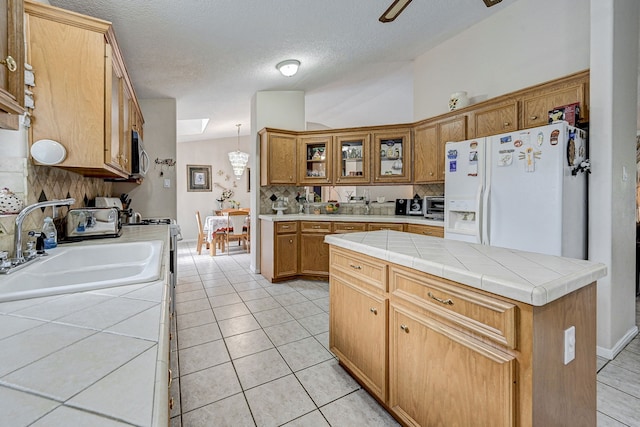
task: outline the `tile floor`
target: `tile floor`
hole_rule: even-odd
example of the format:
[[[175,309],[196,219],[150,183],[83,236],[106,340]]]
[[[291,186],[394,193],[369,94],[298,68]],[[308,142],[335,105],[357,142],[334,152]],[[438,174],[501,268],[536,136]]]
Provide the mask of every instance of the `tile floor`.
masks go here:
[[[398,425],[340,366],[328,349],[328,282],[297,280],[274,284],[249,271],[249,256],[239,250],[230,256],[211,257],[207,254],[197,255],[194,242],[183,242],[179,248],[178,281],[174,327],[176,339],[172,341],[172,396],[176,404],[171,412],[171,426],[310,426],[394,426]],[[598,360],[598,426],[640,426],[640,337],[636,337],[614,361]]]

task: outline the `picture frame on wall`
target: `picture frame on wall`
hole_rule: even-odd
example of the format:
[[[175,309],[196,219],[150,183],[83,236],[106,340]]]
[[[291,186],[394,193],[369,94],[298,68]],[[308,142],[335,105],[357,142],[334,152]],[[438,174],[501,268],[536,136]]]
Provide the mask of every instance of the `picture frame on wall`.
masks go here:
[[[203,192],[212,191],[211,170],[211,165],[187,165],[187,191],[192,192]]]

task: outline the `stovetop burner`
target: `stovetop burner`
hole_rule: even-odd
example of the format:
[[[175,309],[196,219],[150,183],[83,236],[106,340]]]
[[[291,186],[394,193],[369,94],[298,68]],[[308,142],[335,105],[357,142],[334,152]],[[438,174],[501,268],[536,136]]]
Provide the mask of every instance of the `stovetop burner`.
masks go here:
[[[163,225],[172,224],[173,220],[169,218],[145,218],[141,220],[141,225]]]

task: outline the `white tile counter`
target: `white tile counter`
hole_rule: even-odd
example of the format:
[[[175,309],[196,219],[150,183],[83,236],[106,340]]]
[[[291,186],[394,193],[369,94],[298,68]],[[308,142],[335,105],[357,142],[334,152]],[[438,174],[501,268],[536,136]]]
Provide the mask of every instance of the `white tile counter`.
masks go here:
[[[261,214],[258,219],[270,221],[324,221],[347,222],[377,222],[396,223],[417,224],[441,227],[444,227],[444,221],[426,220],[421,216],[397,215],[353,215],[331,214],[287,214],[283,215],[267,214]]]
[[[83,425],[118,426],[134,425],[139,426],[168,425],[168,331],[171,323],[168,315],[169,293],[167,282],[169,255],[168,226],[126,226],[120,238],[79,242],[71,245],[91,245],[146,240],[164,240],[162,275],[158,281],[75,293],[0,303],[0,421],[0,425],[23,426],[60,426]]]
[[[385,230],[325,236],[325,241],[332,245],[357,252],[460,283],[535,306],[542,306],[593,282],[607,274],[606,266],[600,263],[481,245],[413,234]]]

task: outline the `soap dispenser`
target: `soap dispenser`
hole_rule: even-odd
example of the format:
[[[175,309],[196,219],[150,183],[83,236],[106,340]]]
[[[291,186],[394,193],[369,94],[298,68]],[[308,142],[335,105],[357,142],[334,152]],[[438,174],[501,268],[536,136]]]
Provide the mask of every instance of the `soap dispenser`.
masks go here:
[[[46,217],[44,220],[44,225],[42,231],[44,234],[44,249],[51,249],[57,247],[57,232],[55,226],[51,217]]]

